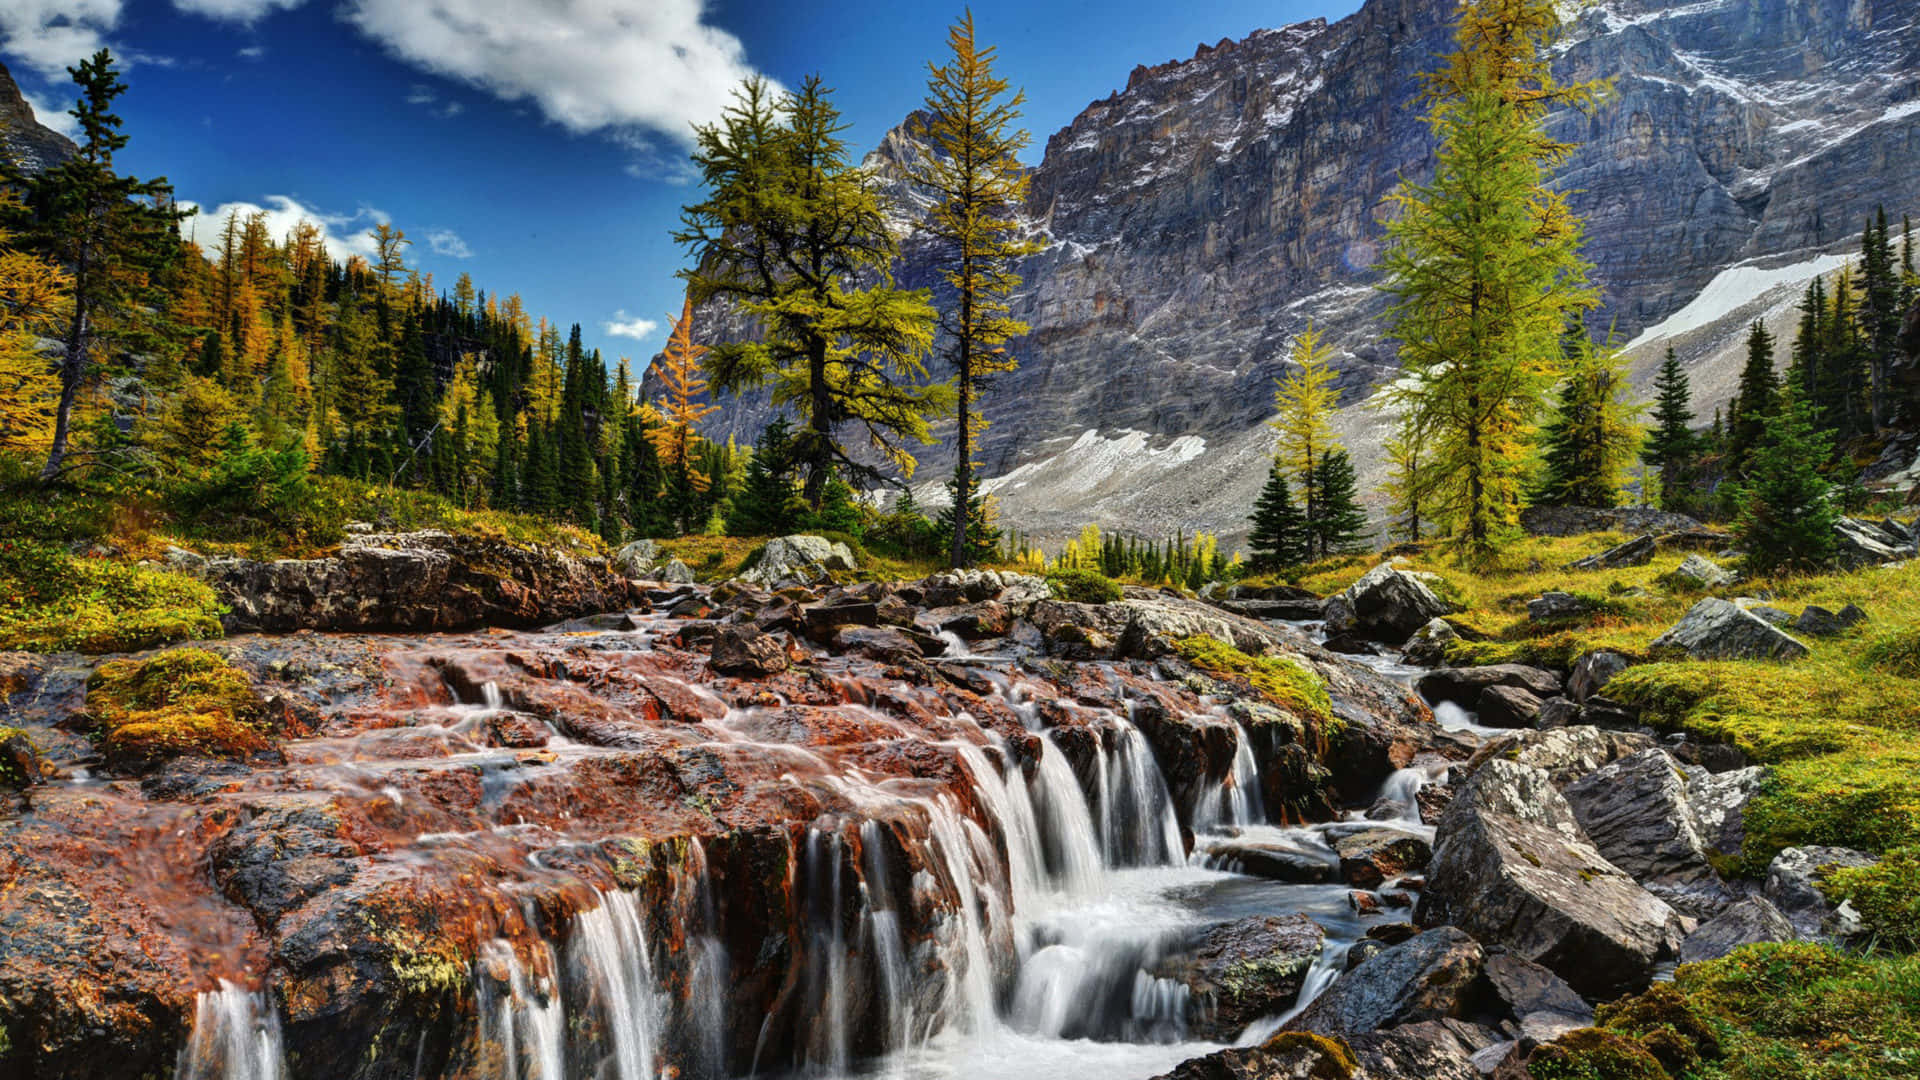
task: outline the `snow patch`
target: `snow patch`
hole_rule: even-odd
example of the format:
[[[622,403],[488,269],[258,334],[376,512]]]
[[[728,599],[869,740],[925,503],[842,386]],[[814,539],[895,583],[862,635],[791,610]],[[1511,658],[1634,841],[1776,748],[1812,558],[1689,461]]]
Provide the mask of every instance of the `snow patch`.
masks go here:
[[[1679,336],[1711,325],[1775,289],[1801,284],[1839,269],[1850,261],[1850,255],[1829,253],[1801,263],[1775,268],[1762,268],[1750,265],[1735,266],[1722,271],[1689,303],[1659,323],[1646,329],[1625,347],[1629,351],[1651,342]]]

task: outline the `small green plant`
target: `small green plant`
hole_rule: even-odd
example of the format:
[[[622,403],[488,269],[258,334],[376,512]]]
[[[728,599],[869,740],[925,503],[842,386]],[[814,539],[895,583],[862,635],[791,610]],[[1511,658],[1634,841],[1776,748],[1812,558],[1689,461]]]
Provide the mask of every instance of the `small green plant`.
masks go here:
[[[1536,1050],[1527,1062],[1527,1070],[1537,1080],[1670,1080],[1669,1075],[1650,1051],[1639,1040],[1596,1028],[1586,1028],[1570,1032]]]
[[[185,640],[220,637],[222,631],[219,618],[224,609],[211,588],[198,580],[160,568],[71,555],[61,546],[32,541],[0,539],[0,649],[46,652],[77,651],[91,653],[133,651]]]
[[[1104,604],[1118,601],[1123,595],[1120,586],[1111,579],[1096,571],[1083,568],[1065,568],[1049,572],[1045,579],[1055,597],[1075,603]]]
[[[1920,625],[1903,627],[1880,636],[1870,643],[1862,656],[1868,665],[1877,671],[1906,678],[1920,678]]]
[[[1904,847],[1888,852],[1877,865],[1861,868],[1837,868],[1827,875],[1820,887],[1832,901],[1848,901],[1860,914],[1867,929],[1879,946],[1907,953],[1920,951],[1920,845]]]

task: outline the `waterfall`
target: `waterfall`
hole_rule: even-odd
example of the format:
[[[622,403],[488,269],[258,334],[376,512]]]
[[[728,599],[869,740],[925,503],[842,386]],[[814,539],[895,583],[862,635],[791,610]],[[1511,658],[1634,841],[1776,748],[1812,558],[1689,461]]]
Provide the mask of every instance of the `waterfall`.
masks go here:
[[[263,993],[250,992],[222,978],[218,989],[198,993],[191,1035],[177,1062],[176,1080],[279,1080],[283,1073],[283,1054],[277,1017]]]
[[[587,1045],[581,1048],[598,1062],[586,1072],[614,1080],[655,1080],[659,1075],[659,1027],[662,1009],[653,976],[640,909],[633,893],[601,892],[602,906],[576,915],[569,948],[571,990],[582,999],[571,1011],[573,1017],[594,1016],[601,1026],[583,1033]]]
[[[1418,797],[1429,781],[1428,770],[1416,768],[1405,768],[1394,771],[1384,782],[1377,802],[1387,802],[1398,808],[1398,816],[1390,820],[1419,826],[1423,824],[1418,801]]]
[[[496,939],[483,944],[477,967],[485,977],[476,977],[476,991],[482,1044],[492,1048],[503,1064],[500,1080],[565,1080],[566,1006],[549,978],[531,979],[508,940]],[[548,971],[554,970],[555,962],[551,949],[543,946]]]
[[[1185,855],[1177,818],[1168,790],[1146,739],[1132,723],[1120,721],[1114,742],[1101,756],[1100,838],[1105,864],[1110,867],[1162,866],[1175,864]]]
[[[804,1064],[844,1072],[851,1059],[847,1023],[847,954],[843,931],[841,872],[845,847],[838,834],[809,829],[804,857],[803,916],[809,935],[807,982],[810,1015],[824,1021],[824,1032],[817,1023],[806,1047]]]
[[[1265,823],[1265,814],[1261,799],[1259,771],[1247,733],[1236,723],[1233,728],[1236,741],[1235,754],[1230,774],[1198,795],[1192,817],[1193,831],[1197,833],[1213,831],[1225,826],[1243,828],[1250,825]]]
[[[1043,739],[1032,781],[1032,799],[1040,819],[1041,831],[1053,883],[1069,894],[1080,895],[1097,888],[1106,862],[1096,843],[1097,833],[1087,798],[1050,731]]]
[[[1346,958],[1352,944],[1328,942],[1316,957],[1303,983],[1293,1006],[1282,1014],[1256,1021],[1248,1026],[1236,1041],[1237,1046],[1254,1046],[1262,1043],[1301,1013],[1344,972]]]

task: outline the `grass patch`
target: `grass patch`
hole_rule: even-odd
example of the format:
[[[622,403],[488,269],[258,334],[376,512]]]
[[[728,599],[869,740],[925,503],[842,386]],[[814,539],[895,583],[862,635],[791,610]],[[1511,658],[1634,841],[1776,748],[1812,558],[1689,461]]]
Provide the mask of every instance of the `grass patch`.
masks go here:
[[[111,661],[98,667],[87,682],[86,711],[93,724],[93,737],[113,767],[139,770],[180,755],[238,759],[272,748],[266,732],[264,707],[246,675],[212,652],[186,647],[145,658]]]
[[[211,588],[194,578],[162,569],[98,558],[73,556],[63,547],[34,540],[0,539],[0,649],[40,652],[77,651],[91,653],[134,651],[182,641],[222,636],[220,616],[224,609]]]
[[[1329,734],[1337,729],[1338,721],[1332,712],[1331,701],[1324,683],[1319,677],[1291,659],[1271,656],[1252,656],[1210,636],[1201,635],[1180,640],[1173,644],[1179,655],[1198,668],[1211,674],[1242,678],[1269,702],[1295,715],[1317,719]]]

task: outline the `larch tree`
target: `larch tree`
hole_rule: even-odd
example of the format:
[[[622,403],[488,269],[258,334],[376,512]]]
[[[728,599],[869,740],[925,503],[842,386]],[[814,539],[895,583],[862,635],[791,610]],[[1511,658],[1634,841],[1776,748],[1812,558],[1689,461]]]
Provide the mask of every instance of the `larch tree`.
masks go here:
[[[952,411],[956,396],[950,384],[926,382],[936,319],[927,291],[899,288],[890,275],[899,251],[873,178],[850,159],[841,135],[846,127],[818,77],[809,77],[798,90],[777,99],[763,79],[749,79],[718,123],[697,128],[695,160],[706,190],[704,199],[685,208],[676,239],[694,253],[698,265],[683,273],[696,307],[718,299],[753,319],[758,335],[714,344],[706,360],[714,386],[730,392],[770,385],[774,406],[793,411],[804,425],[794,435],[793,452],[805,473],[804,496],[817,511],[836,471],[855,479],[884,480],[883,471],[853,457],[837,433],[842,426],[858,426],[875,454],[902,475],[910,475],[915,462],[906,444],[931,442],[930,421]]]
[[[694,342],[692,334],[693,307],[690,297],[684,302],[682,315],[674,323],[667,346],[656,366],[666,393],[659,406],[662,421],[648,430],[659,462],[667,475],[669,501],[677,525],[683,533],[694,527],[700,494],[708,488],[708,476],[694,465],[702,440],[697,425],[719,409],[703,400],[707,387],[700,363],[709,349]]]
[[[50,447],[61,384],[49,357],[39,347],[40,334],[55,327],[73,284],[69,275],[51,260],[15,247],[10,231],[0,227],[0,451],[44,455]],[[0,192],[0,213],[18,204],[13,194]]]
[[[1410,542],[1418,543],[1424,538],[1423,526],[1428,521],[1426,505],[1439,480],[1429,462],[1427,451],[1428,434],[1423,426],[1409,422],[1412,417],[1403,417],[1398,429],[1383,444],[1388,470],[1384,485],[1392,522],[1390,531],[1397,531]]]
[[[92,377],[98,344],[125,332],[127,319],[145,303],[153,275],[182,250],[174,228],[182,216],[170,207],[171,189],[163,178],[144,181],[117,173],[113,156],[128,144],[112,102],[126,90],[108,50],[102,50],[68,71],[81,91],[72,113],[80,133],[79,152],[68,161],[24,182],[26,208],[32,212],[22,237],[36,243],[71,275],[70,302],[65,305],[58,395],[41,482],[52,482],[64,472],[71,447],[74,409],[81,391]]]
[[[1277,416],[1269,423],[1276,433],[1274,461],[1291,475],[1300,496],[1301,510],[1308,523],[1316,522],[1321,508],[1318,468],[1321,459],[1336,446],[1331,421],[1339,396],[1335,381],[1338,373],[1328,363],[1331,350],[1323,344],[1319,332],[1310,325],[1294,340],[1289,359],[1293,369],[1277,380],[1274,399]],[[1308,562],[1327,553],[1316,532],[1309,535]]]
[[[1527,448],[1545,394],[1561,372],[1559,337],[1566,323],[1596,303],[1580,251],[1583,227],[1548,180],[1572,147],[1547,136],[1542,125],[1549,108],[1592,108],[1602,87],[1594,83],[1561,84],[1551,72],[1550,53],[1564,26],[1553,0],[1469,0],[1454,28],[1457,47],[1440,70],[1426,76],[1427,119],[1439,143],[1435,175],[1426,184],[1407,182],[1393,195],[1384,287],[1396,297],[1390,316],[1404,371],[1388,390],[1388,401],[1431,431],[1431,463],[1437,478],[1436,511],[1456,525],[1462,552],[1478,560],[1492,555],[1501,536],[1517,524],[1527,466]]]
[[[969,532],[990,529],[985,502],[977,498],[972,453],[987,423],[977,404],[992,375],[1013,370],[1017,363],[1006,343],[1029,332],[1026,324],[1011,317],[1008,298],[1020,282],[1014,264],[1038,246],[1023,238],[1019,215],[1029,183],[1017,156],[1029,143],[1029,133],[1016,126],[1025,97],[994,73],[995,48],[978,46],[970,11],[949,29],[950,61],[931,65],[924,113],[911,130],[933,150],[919,158],[909,173],[913,182],[935,193],[938,199],[922,227],[940,250],[938,269],[950,291],[939,316],[954,377],[957,419],[954,505],[967,511],[955,514],[948,558],[954,567],[968,566],[993,544],[970,542]]]

